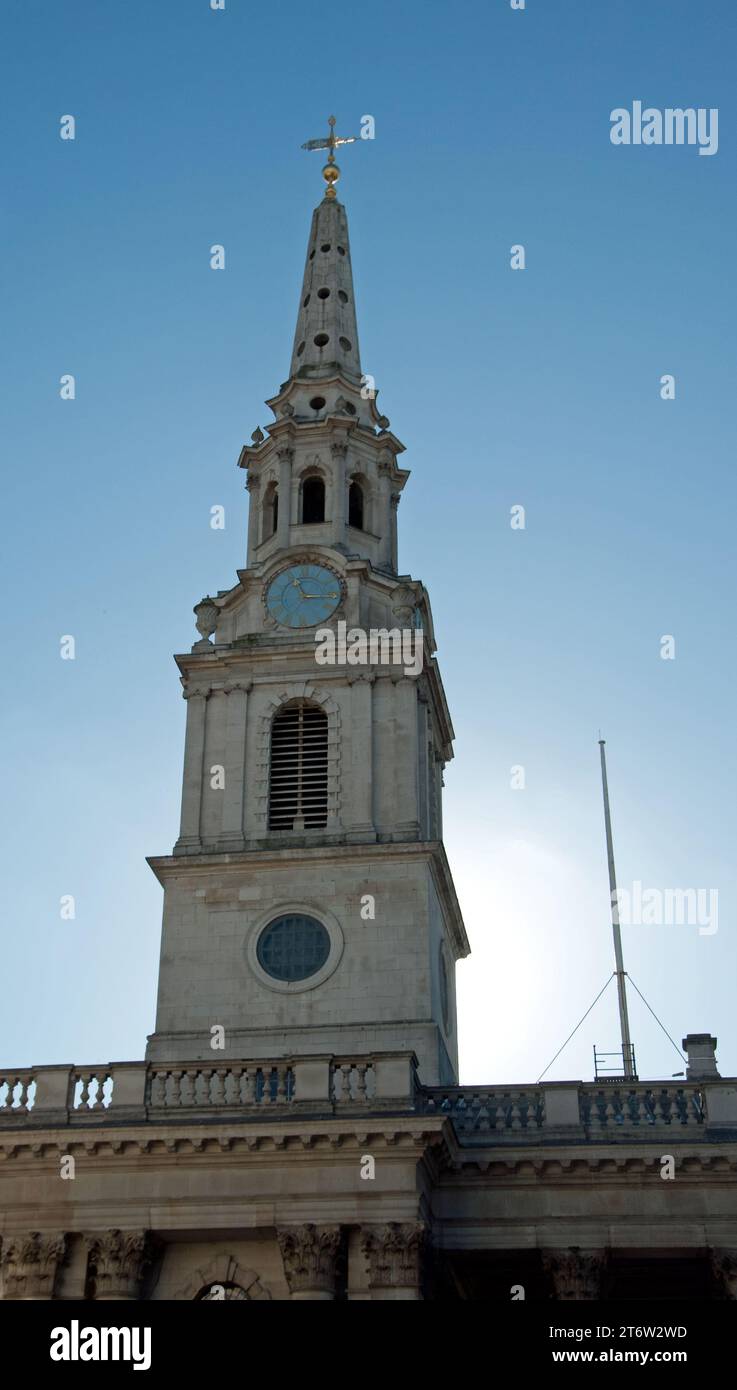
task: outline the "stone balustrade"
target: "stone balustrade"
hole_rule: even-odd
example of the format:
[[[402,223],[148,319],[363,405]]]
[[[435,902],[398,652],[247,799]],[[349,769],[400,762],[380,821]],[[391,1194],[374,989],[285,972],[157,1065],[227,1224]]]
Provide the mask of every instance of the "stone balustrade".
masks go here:
[[[644,1141],[668,1134],[694,1141],[737,1136],[737,1081],[718,1077],[688,1082],[585,1083],[577,1081],[521,1086],[420,1086],[416,1074],[416,1059],[412,1053],[383,1053],[370,1056],[339,1057],[318,1055],[290,1059],[173,1064],[134,1062],[85,1067],[55,1066],[0,1072],[0,1129],[59,1126],[86,1127],[119,1122],[167,1122],[196,1115],[216,1122],[321,1114],[421,1114],[450,1121],[460,1142],[472,1145]]]
[[[545,1115],[545,1101],[544,1088],[535,1086],[520,1088],[467,1087],[425,1088],[420,1105],[425,1112],[445,1115],[452,1120],[459,1135],[471,1133],[491,1137],[501,1132],[532,1134],[537,1135],[543,1126]]]

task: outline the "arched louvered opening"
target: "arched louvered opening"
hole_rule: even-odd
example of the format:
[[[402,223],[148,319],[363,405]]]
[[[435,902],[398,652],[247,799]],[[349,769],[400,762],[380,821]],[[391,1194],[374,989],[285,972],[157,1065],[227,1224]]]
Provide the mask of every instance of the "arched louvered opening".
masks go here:
[[[350,526],[357,529],[364,529],[364,496],[363,489],[360,483],[356,481],[351,481],[349,489],[348,520]]]
[[[276,484],[271,484],[267,490],[263,505],[263,526],[262,535],[264,540],[268,539],[276,533],[278,522],[278,489]]]
[[[328,764],[328,716],[320,707],[302,699],[283,706],[276,714],[272,722],[271,737],[269,797],[269,828],[273,830],[300,830],[326,827],[327,821]]]
[[[302,488],[302,521],[306,524],[322,523],[325,519],[325,486],[323,480],[316,476],[310,476],[304,480]]]

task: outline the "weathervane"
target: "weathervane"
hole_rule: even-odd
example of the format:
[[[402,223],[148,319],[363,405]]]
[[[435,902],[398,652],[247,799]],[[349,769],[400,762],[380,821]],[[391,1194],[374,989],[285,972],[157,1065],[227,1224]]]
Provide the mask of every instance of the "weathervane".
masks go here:
[[[335,150],[337,146],[355,142],[359,137],[339,137],[335,135],[335,129],[336,118],[332,115],[329,119],[330,135],[325,139],[314,139],[306,142],[300,147],[307,150],[329,150],[327,162],[322,171],[323,176],[328,186],[324,197],[335,200],[336,194],[334,186],[340,176],[340,170],[335,161]]]

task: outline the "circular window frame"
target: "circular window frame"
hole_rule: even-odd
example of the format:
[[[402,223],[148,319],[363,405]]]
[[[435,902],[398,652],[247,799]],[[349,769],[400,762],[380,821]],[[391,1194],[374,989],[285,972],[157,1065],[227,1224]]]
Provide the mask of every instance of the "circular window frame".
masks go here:
[[[260,984],[274,992],[288,994],[307,992],[320,986],[336,971],[342,957],[344,946],[344,936],[337,918],[321,906],[302,901],[282,903],[273,906],[256,921],[249,934],[246,951],[249,968]],[[260,964],[257,953],[259,938],[265,929],[280,918],[289,915],[301,915],[314,917],[328,933],[330,944],[327,958],[323,966],[311,976],[298,981],[280,981],[268,974]]]

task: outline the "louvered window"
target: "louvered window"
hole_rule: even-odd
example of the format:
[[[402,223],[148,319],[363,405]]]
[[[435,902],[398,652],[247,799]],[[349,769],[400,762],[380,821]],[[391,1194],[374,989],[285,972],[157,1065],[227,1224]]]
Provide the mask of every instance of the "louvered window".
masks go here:
[[[298,701],[283,707],[275,716],[272,723],[269,800],[269,828],[275,830],[297,830],[326,827],[327,822],[327,767],[328,717],[322,709],[305,701]]]

